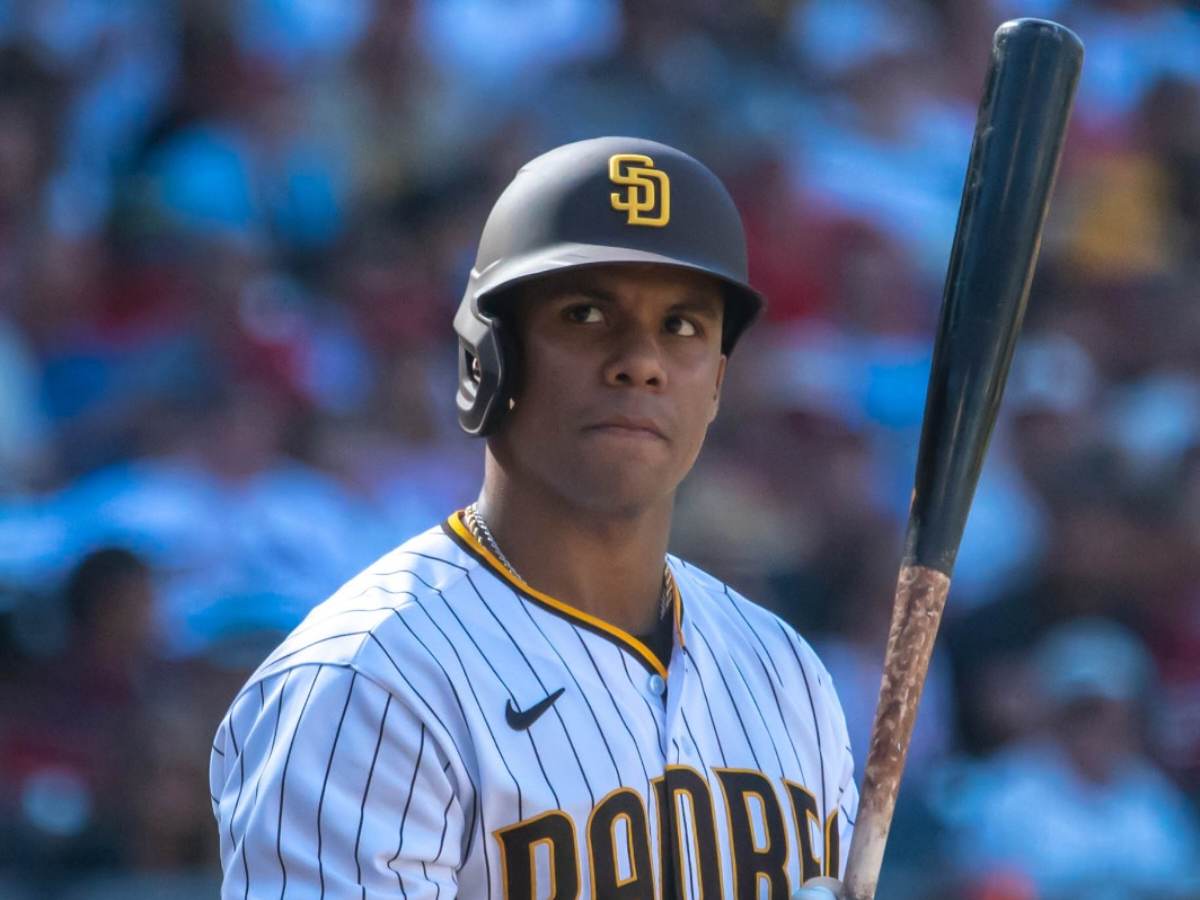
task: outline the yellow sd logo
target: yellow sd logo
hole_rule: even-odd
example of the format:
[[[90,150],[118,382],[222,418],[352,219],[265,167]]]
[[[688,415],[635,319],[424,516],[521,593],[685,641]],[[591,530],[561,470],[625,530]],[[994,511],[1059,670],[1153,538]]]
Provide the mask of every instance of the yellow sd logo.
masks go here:
[[[627,212],[627,224],[657,227],[666,226],[670,217],[670,183],[666,172],[654,168],[653,158],[639,154],[614,154],[609,161],[609,178],[613,183],[626,186],[624,193],[612,192],[610,196],[613,210]]]

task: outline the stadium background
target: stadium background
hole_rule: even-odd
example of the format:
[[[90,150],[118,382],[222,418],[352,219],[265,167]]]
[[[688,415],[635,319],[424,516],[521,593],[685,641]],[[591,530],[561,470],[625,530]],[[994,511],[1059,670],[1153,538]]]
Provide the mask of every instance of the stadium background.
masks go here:
[[[710,164],[730,185],[749,229],[752,281],[771,298],[767,318],[735,353],[720,419],[681,497],[672,547],[797,623],[834,671],[861,757],[874,702],[940,294],[991,33],[1013,14],[1051,15],[1078,31],[1088,47],[1084,73],[1021,345],[965,542],[909,765],[882,892],[885,897],[1200,897],[1196,820],[1200,773],[1200,12],[1159,0],[761,0],[734,4],[708,0],[6,0],[0,3],[0,896],[20,900],[214,896],[218,876],[215,827],[204,786],[211,733],[244,675],[307,609],[380,553],[473,498],[482,449],[455,428],[452,319],[488,206],[522,161],[562,141],[603,134],[636,134],[675,144]]]

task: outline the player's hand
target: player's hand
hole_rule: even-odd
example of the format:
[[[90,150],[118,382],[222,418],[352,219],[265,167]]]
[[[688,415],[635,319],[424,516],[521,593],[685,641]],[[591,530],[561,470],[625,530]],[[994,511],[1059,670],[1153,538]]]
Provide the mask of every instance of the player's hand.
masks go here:
[[[841,882],[836,879],[823,877],[808,880],[805,885],[793,893],[792,900],[841,900],[844,896],[844,888]]]

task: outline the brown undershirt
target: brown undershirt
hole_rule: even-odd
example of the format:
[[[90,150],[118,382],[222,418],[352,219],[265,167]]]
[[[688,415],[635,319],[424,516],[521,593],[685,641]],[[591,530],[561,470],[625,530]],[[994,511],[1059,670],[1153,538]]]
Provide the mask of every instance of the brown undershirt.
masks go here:
[[[674,629],[674,617],[671,609],[658,620],[653,630],[645,634],[635,635],[638,640],[651,650],[662,665],[664,669],[668,668],[673,647]]]

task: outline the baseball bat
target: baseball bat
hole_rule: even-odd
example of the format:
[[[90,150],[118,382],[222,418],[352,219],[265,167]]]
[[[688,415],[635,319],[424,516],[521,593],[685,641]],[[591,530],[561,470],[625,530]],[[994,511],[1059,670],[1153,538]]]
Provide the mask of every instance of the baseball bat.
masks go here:
[[[864,771],[859,811],[850,847],[845,882],[847,900],[873,900],[911,734],[958,549],[1005,384],[1026,303],[1083,55],[1079,37],[1055,22],[1017,18],[996,31],[973,141],[946,281],[928,388],[911,506],[885,656],[884,672]]]

